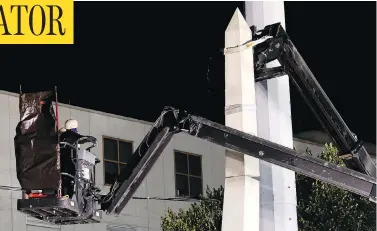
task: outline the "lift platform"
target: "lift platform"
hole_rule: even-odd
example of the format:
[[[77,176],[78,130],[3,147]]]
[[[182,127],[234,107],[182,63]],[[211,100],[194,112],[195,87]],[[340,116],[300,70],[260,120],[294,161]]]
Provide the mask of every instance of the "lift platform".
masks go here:
[[[17,210],[30,216],[40,220],[58,225],[86,224],[93,223],[100,223],[102,216],[102,211],[93,211],[91,218],[82,217],[77,207],[76,201],[68,198],[62,198],[52,197],[50,198],[19,199],[17,202]]]
[[[20,120],[16,128],[16,134],[14,138],[17,176],[22,191],[23,199],[17,200],[17,211],[46,222],[59,225],[78,224],[97,223],[101,221],[101,211],[97,210],[99,199],[98,190],[95,186],[95,165],[100,162],[90,150],[97,145],[97,138],[90,136],[81,135],[77,132],[78,122],[73,120],[66,124],[66,132],[58,133],[57,98],[55,100],[56,104],[56,117],[52,103],[55,94],[51,90],[42,92],[20,93],[19,105]]]

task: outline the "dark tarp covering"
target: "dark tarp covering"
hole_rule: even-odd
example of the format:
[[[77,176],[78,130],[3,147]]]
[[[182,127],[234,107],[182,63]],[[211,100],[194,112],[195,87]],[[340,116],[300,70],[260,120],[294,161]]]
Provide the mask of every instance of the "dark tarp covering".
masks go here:
[[[60,163],[58,163],[58,154],[59,150],[58,139],[58,135],[56,129],[56,119],[52,104],[52,100],[54,95],[54,91],[44,91],[46,92],[26,93],[20,94],[19,102],[20,112],[20,121],[16,128],[16,135],[14,139],[16,162],[17,176],[21,186],[25,190],[50,189],[58,189],[60,180]]]

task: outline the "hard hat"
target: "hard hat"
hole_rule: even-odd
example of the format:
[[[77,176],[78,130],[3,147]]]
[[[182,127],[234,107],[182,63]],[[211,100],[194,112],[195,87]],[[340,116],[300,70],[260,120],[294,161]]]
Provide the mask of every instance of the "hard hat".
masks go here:
[[[69,119],[71,120],[67,120],[65,124],[65,129],[69,130],[76,129],[78,128],[78,124],[77,120]]]

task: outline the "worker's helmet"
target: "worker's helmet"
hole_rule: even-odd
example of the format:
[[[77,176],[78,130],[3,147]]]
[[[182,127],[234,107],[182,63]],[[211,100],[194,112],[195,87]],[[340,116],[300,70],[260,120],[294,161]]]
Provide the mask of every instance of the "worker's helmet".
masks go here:
[[[69,120],[67,120],[65,124],[65,128],[66,130],[70,130],[76,132],[77,132],[78,124],[77,120],[71,119]]]

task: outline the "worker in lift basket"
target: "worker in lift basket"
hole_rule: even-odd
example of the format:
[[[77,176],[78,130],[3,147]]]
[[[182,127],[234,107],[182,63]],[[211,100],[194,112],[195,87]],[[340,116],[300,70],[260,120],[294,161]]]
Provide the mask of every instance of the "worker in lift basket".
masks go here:
[[[75,176],[75,165],[70,157],[73,151],[73,157],[77,156],[76,155],[76,151],[69,147],[63,145],[60,152],[61,168],[61,172],[69,175],[62,174],[62,196],[69,196],[69,198],[72,198],[74,191],[74,179],[71,177]],[[60,130],[60,142],[65,142],[73,144],[82,137],[78,132],[78,121],[71,119],[66,121],[65,127]]]

